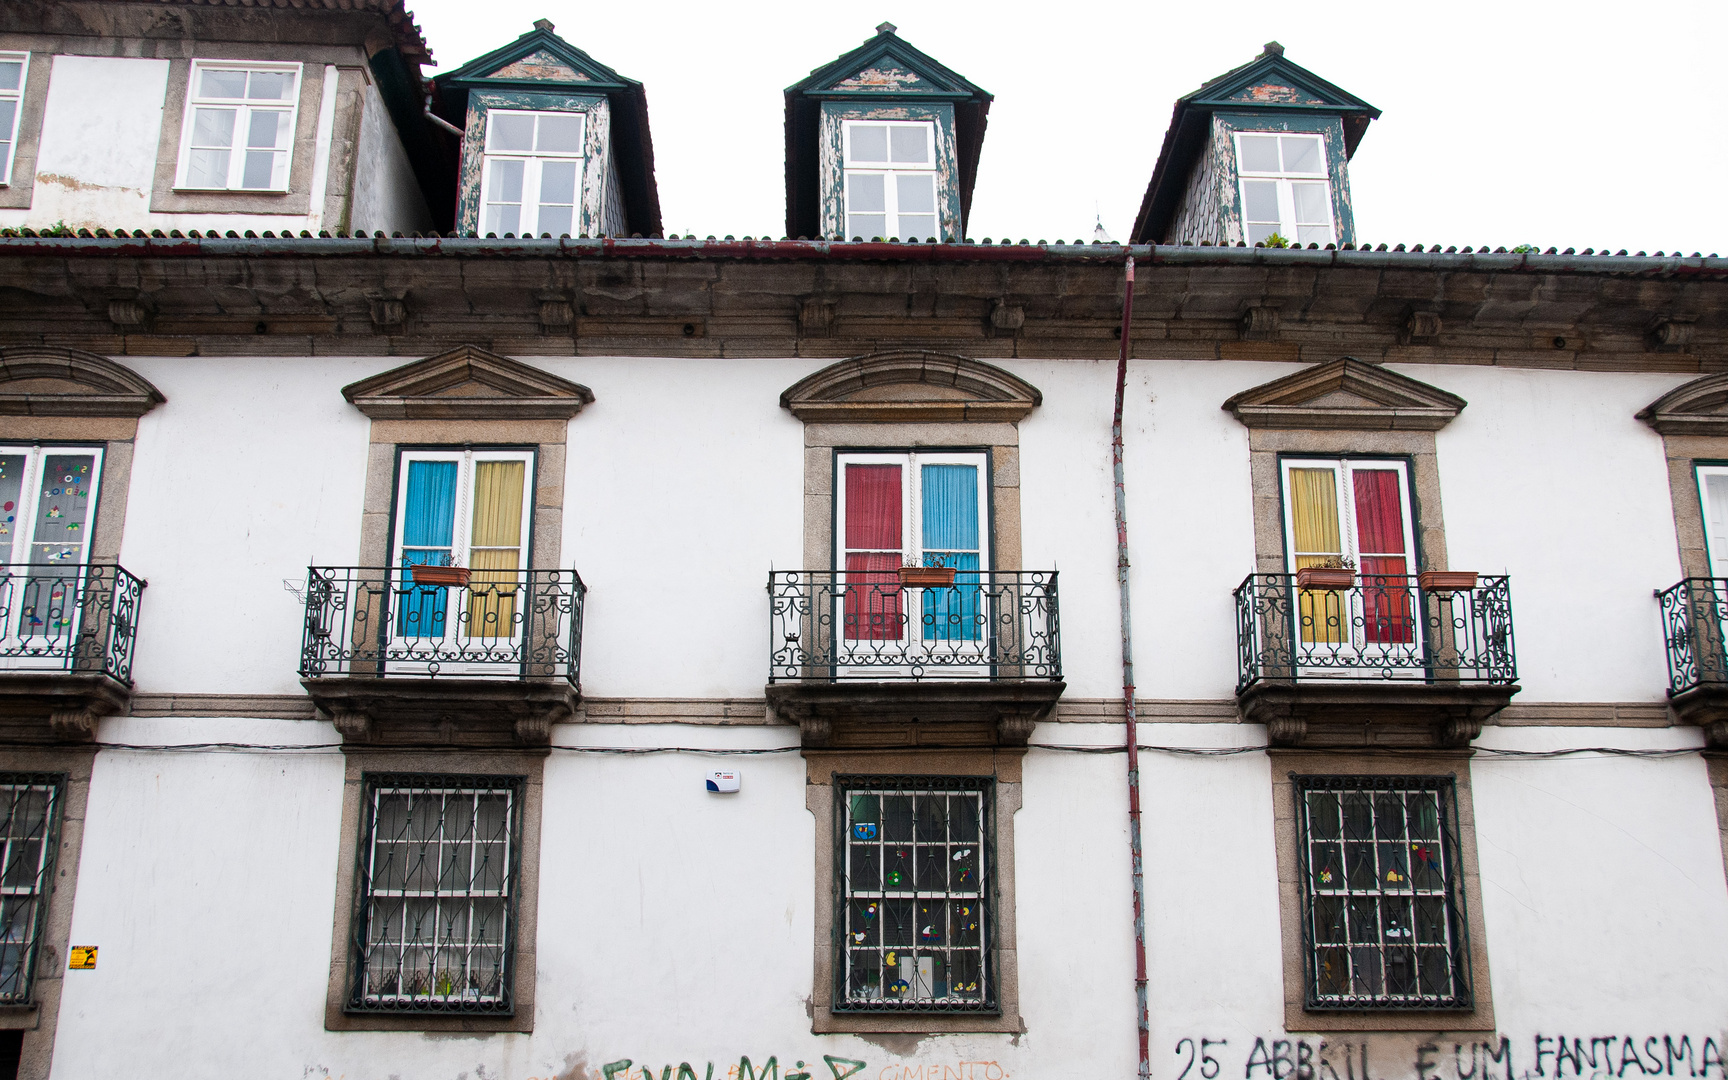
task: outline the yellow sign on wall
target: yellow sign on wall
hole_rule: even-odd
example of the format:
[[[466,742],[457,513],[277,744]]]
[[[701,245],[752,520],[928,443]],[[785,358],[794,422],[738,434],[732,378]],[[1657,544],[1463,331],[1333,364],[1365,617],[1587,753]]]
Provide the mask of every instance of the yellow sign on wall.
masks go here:
[[[69,969],[92,970],[96,968],[97,962],[98,946],[71,946],[70,951]]]

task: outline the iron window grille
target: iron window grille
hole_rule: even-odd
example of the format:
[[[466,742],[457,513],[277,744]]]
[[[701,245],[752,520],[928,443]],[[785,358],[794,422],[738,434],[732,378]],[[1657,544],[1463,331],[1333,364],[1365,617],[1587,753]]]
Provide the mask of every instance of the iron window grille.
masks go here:
[[[833,1012],[992,1013],[998,1011],[995,956],[994,780],[989,777],[919,776],[836,777]]]
[[[59,816],[66,778],[61,775],[25,774],[0,774],[0,859],[0,984],[0,1005],[26,1004],[30,1001],[42,932],[47,920],[47,907],[58,840]]]
[[[1446,776],[1292,776],[1298,824],[1306,1008],[1319,1010],[1471,1009],[1471,978],[1453,778]]]
[[[367,774],[364,787],[351,968],[352,980],[346,1008],[349,1012],[511,1014],[523,777]]]

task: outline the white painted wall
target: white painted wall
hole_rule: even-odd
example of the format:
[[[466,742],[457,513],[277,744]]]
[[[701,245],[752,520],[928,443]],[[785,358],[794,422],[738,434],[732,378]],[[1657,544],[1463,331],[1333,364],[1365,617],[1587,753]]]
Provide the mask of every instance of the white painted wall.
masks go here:
[[[407,156],[387,109],[375,85],[368,79],[362,90],[362,116],[357,145],[350,230],[358,230],[413,233],[431,230],[431,217]]]
[[[63,220],[70,225],[98,224],[108,227],[147,220],[161,130],[169,62],[165,60],[61,55],[53,57],[31,208],[27,211],[0,211],[0,224],[49,225]],[[51,59],[38,56],[33,63]]]

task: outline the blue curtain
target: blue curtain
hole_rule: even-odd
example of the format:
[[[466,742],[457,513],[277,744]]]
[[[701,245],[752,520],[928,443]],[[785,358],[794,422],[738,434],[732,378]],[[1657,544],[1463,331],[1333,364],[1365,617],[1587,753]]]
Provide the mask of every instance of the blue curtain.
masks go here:
[[[412,461],[408,466],[400,565],[403,569],[401,599],[397,620],[397,636],[435,640],[443,637],[448,604],[446,588],[411,584],[408,567],[425,564],[439,565],[448,563],[452,548],[458,467],[455,461]]]
[[[978,640],[982,637],[981,609],[978,496],[979,470],[973,465],[931,464],[921,466],[923,562],[927,565],[951,566],[957,570],[953,589],[926,588],[923,600],[923,640]]]

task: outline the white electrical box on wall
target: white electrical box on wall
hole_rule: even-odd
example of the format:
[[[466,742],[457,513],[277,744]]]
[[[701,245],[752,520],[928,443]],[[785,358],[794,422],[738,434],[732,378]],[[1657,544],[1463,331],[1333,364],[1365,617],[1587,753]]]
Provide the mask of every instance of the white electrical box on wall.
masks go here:
[[[716,770],[707,773],[706,782],[706,788],[709,792],[722,793],[735,793],[740,790],[741,776],[737,770]]]

